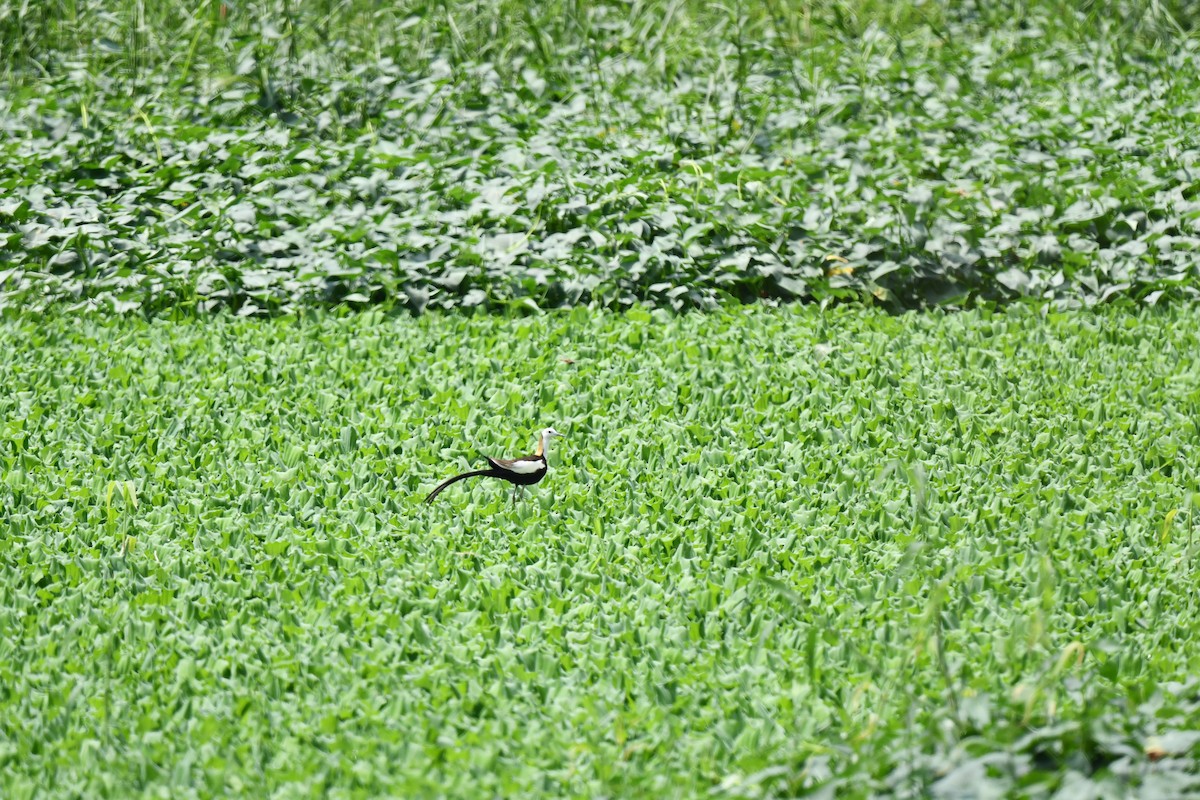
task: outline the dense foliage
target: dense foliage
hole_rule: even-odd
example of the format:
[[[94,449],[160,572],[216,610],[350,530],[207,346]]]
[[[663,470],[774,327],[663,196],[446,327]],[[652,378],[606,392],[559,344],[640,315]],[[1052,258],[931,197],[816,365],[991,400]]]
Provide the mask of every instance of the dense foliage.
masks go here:
[[[843,796],[976,797],[1181,797],[1200,783],[1200,600],[1195,589],[1200,312],[890,316],[793,308],[693,315],[575,312],[528,317],[317,315],[275,320],[19,317],[0,324],[0,469],[0,781],[5,797],[274,796],[791,796],[821,789]],[[505,485],[459,484],[428,507],[419,501],[438,480],[487,454],[523,453],[545,423],[567,433],[548,478],[515,507]]]
[[[72,304],[130,309],[229,307],[253,314],[311,304],[389,302],[412,308],[626,306],[641,301],[679,309],[764,299],[857,299],[894,308],[1047,297],[1060,306],[1096,304],[1116,295],[1155,303],[1165,296],[1196,297],[1200,276],[1199,57],[1185,3],[1023,4],[896,3],[583,3],[451,2],[437,5],[285,0],[28,3],[0,0],[0,28],[12,43],[0,93],[0,308]]]
[[[397,0],[0,0],[0,715],[0,794],[4,797],[861,797],[1176,798],[1200,792],[1200,598],[1195,590],[1200,309],[1178,302],[1200,295],[1200,55],[1191,0],[1003,3],[847,0],[601,0]],[[505,485],[457,484],[429,507],[419,501],[439,480],[492,454],[520,454],[548,423],[567,433],[547,480],[514,505]],[[955,316],[849,312],[841,300],[887,308],[969,308]],[[459,308],[508,312],[492,315],[406,313]],[[1120,297],[1123,309],[1076,312]]]

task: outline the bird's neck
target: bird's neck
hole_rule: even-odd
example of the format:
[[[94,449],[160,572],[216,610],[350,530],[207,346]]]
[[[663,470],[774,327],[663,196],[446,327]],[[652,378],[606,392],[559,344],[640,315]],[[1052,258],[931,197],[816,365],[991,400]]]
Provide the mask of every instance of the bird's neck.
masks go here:
[[[534,453],[535,456],[540,457],[544,456],[548,445],[549,436],[544,435],[540,437]]]

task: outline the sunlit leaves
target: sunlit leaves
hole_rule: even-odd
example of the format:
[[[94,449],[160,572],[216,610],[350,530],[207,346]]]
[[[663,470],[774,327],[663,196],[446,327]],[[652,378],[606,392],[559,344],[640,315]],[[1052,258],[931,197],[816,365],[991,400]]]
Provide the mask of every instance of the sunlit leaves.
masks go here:
[[[901,316],[796,309],[675,316],[638,306],[625,315],[575,311],[522,318],[358,315],[254,321],[223,316],[182,322],[27,316],[1,324],[0,481],[0,785],[98,797],[136,794],[517,795],[795,795],[809,790],[951,796],[973,780],[1004,796],[1122,785],[1144,797],[1195,778],[1199,610],[1194,592],[1198,314],[1194,312]],[[419,501],[437,481],[490,455],[523,453],[546,423],[566,432],[548,477],[514,507],[507,486],[460,483],[428,508]]]

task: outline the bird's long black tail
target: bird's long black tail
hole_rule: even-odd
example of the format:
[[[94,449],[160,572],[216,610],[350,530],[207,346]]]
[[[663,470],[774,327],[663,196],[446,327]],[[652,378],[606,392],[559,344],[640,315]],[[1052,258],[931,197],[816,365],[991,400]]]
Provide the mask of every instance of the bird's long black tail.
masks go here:
[[[497,470],[491,469],[486,469],[467,472],[455,476],[448,479],[436,487],[426,498],[424,502],[431,503],[436,497],[440,493],[449,486],[457,482],[468,478],[484,476],[491,477],[495,477],[501,474]]]

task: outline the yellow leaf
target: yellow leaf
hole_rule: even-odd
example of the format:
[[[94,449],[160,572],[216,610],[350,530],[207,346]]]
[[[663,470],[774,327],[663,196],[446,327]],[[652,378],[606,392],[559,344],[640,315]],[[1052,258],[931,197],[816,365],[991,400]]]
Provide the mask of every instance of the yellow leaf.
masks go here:
[[[1163,523],[1160,537],[1160,541],[1166,542],[1168,537],[1169,531],[1174,519],[1178,513],[1179,509],[1175,508],[1170,511],[1166,516]]]

